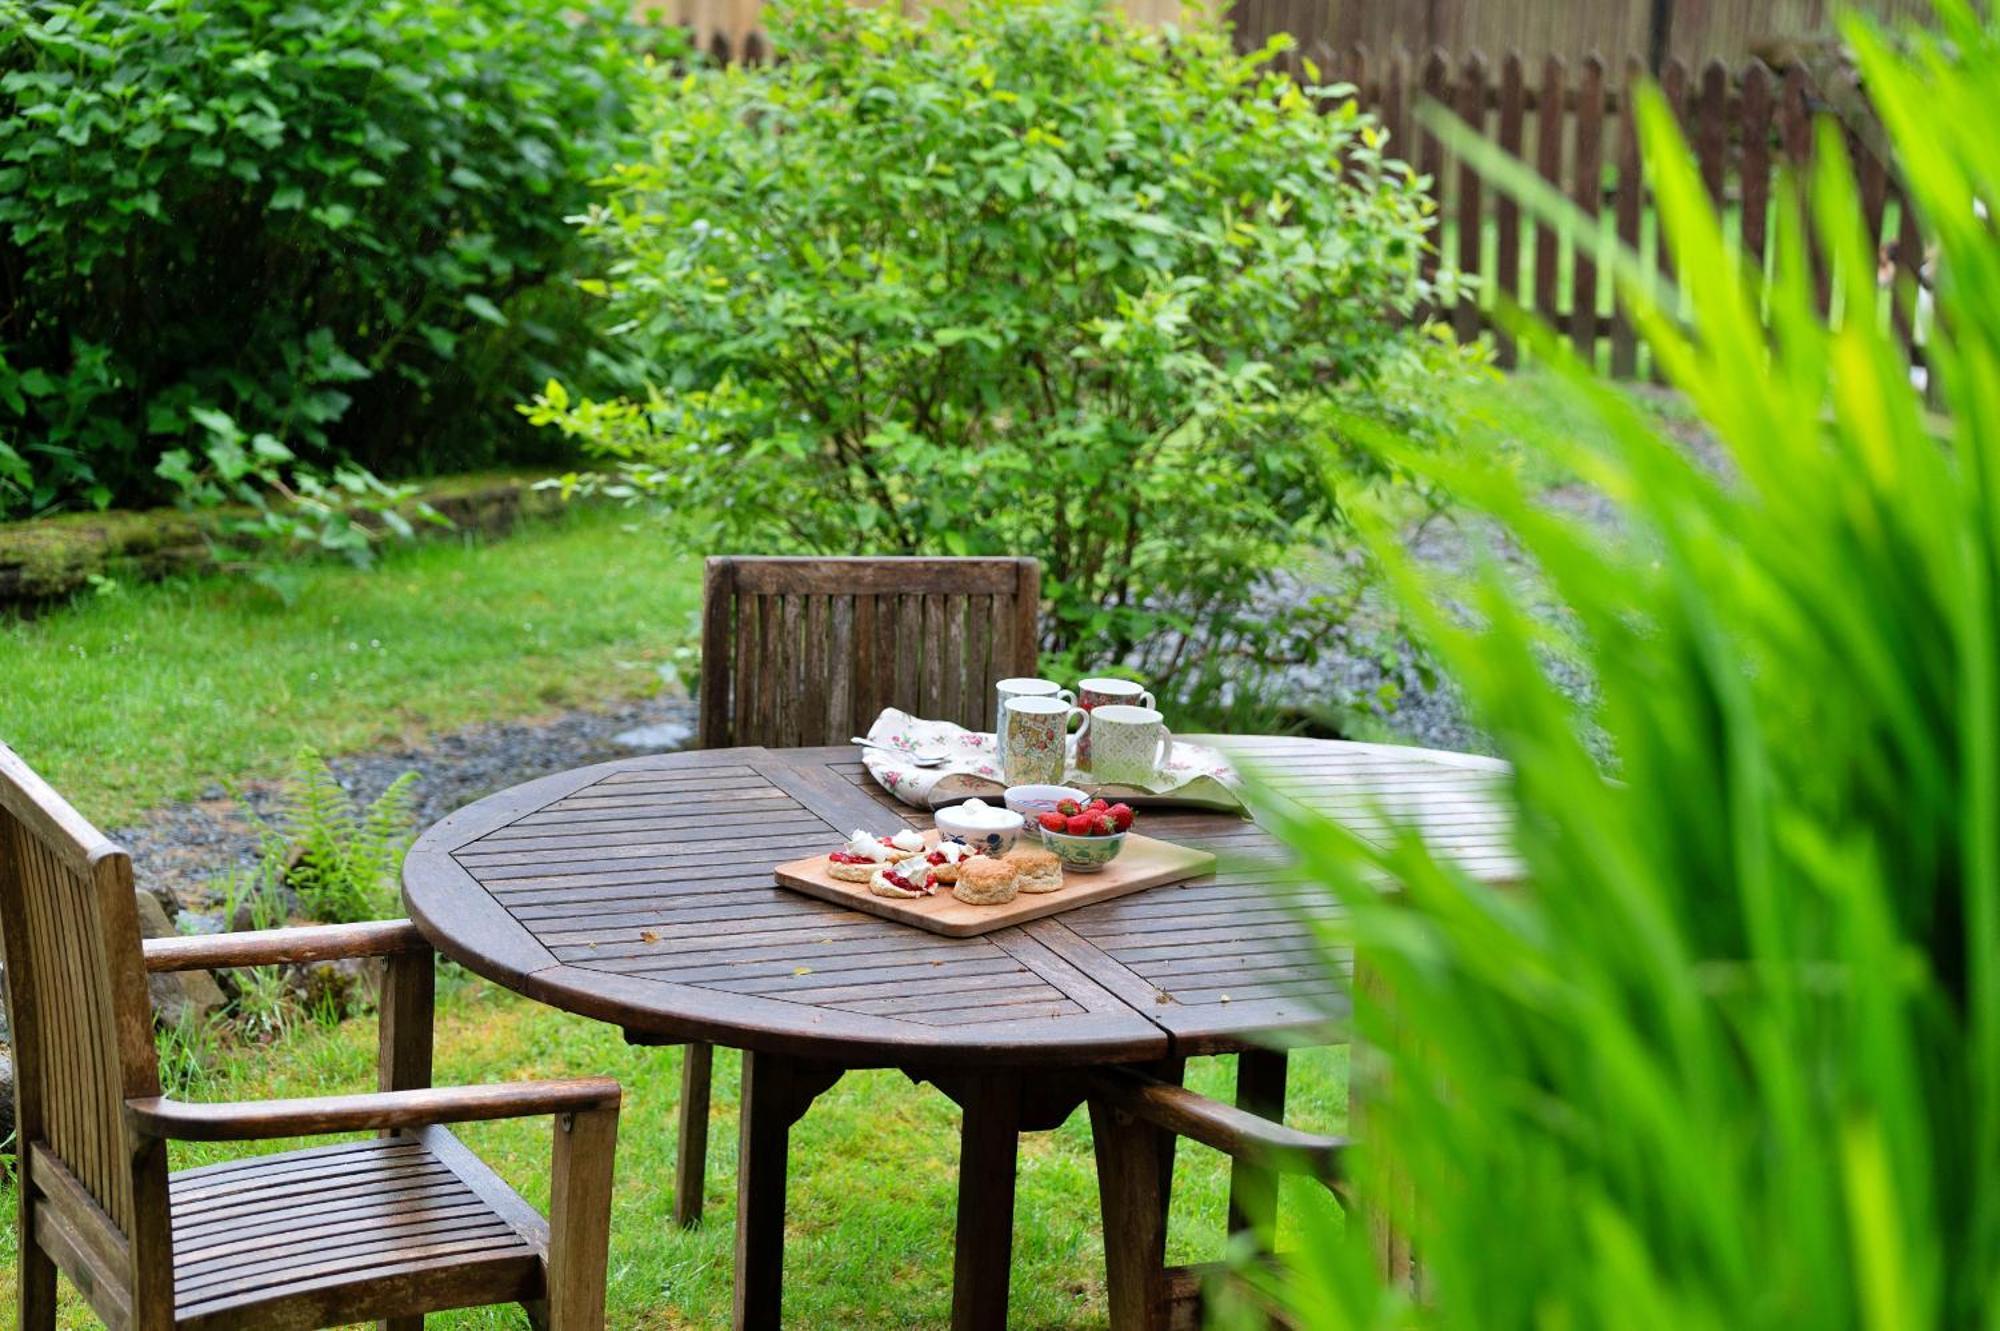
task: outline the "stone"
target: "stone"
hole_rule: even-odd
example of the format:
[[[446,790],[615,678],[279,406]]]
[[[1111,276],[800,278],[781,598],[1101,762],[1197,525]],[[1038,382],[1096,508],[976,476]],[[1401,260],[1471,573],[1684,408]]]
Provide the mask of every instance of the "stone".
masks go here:
[[[376,1003],[381,984],[382,964],[380,958],[352,958],[291,964],[286,970],[285,984],[308,1013],[331,1020],[342,1020],[365,1011]]]
[[[226,999],[214,976],[204,971],[150,974],[148,981],[156,1019],[166,1026],[206,1022],[220,1013],[226,1004]],[[157,898],[142,889],[136,893],[140,931],[143,938],[175,937],[179,935]]]
[[[11,1056],[11,1048],[0,1052],[0,1138],[9,1154],[15,1150],[15,1124],[14,1071]]]
[[[633,751],[650,752],[682,749],[693,736],[693,728],[683,722],[669,721],[621,732],[614,737],[614,742]]]

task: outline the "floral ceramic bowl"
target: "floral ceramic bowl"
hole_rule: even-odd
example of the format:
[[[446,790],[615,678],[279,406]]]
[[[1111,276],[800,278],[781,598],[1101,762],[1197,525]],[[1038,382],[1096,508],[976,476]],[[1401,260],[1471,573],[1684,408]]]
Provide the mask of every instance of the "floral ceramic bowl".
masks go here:
[[[1025,821],[1021,813],[989,805],[977,798],[960,805],[938,808],[934,813],[934,821],[939,831],[993,857],[1004,855],[1015,846],[1022,833]]]
[[[1118,833],[1107,836],[1079,836],[1055,832],[1043,827],[1038,827],[1044,846],[1058,857],[1065,869],[1074,872],[1094,872],[1102,869],[1121,852],[1128,833]]]
[[[1080,805],[1090,803],[1090,794],[1080,789],[1052,783],[1009,786],[1002,796],[1006,807],[1031,821],[1043,813],[1054,811],[1058,803],[1064,800],[1074,800]]]

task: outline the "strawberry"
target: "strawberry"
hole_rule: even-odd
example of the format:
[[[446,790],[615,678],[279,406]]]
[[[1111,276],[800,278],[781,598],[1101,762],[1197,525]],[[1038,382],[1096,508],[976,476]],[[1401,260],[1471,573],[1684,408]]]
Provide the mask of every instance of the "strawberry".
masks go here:
[[[1111,806],[1108,811],[1118,832],[1128,831],[1134,821],[1135,815],[1134,810],[1128,805],[1122,802]]]
[[[1039,822],[1042,827],[1058,833],[1066,832],[1068,820],[1066,816],[1059,812],[1050,811],[1040,815]]]
[[[1091,816],[1091,834],[1099,836],[1110,836],[1115,834],[1118,830],[1114,820],[1108,813],[1099,813]]]
[[[1082,806],[1077,800],[1065,798],[1057,803],[1055,811],[1065,817],[1073,817],[1085,811]]]
[[[1092,834],[1092,817],[1080,812],[1067,819],[1066,831],[1068,835],[1079,836],[1087,836]]]

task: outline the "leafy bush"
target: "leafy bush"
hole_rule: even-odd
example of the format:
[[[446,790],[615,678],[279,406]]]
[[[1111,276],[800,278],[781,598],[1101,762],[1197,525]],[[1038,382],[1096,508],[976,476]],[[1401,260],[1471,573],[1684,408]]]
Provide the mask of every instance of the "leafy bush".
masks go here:
[[[1550,630],[1497,573],[1458,619],[1390,547],[1402,594],[1512,763],[1526,887],[1505,894],[1475,885],[1413,838],[1382,854],[1305,823],[1294,837],[1352,909],[1351,938],[1384,982],[1358,996],[1360,1034],[1382,1045],[1391,1077],[1371,1112],[1359,1188],[1405,1227],[1427,1272],[1427,1307],[1379,1285],[1360,1243],[1326,1231],[1294,1290],[1300,1326],[1811,1328],[1974,1326],[1992,1319],[2000,1238],[2000,1112],[2000,248],[1988,209],[2000,197],[1991,90],[2000,84],[2000,34],[1956,2],[1939,5],[1943,34],[1894,42],[1860,21],[1845,28],[1926,234],[1937,242],[1936,334],[1927,351],[1945,415],[1928,419],[1903,352],[1877,321],[1876,255],[1838,128],[1822,127],[1808,210],[1846,313],[1830,328],[1814,307],[1812,247],[1791,200],[1778,209],[1778,278],[1767,295],[1741,280],[1759,264],[1733,251],[1665,103],[1649,92],[1642,104],[1646,152],[1693,321],[1629,266],[1620,285],[1666,369],[1729,449],[1723,477],[1646,429],[1620,398],[1571,365],[1576,393],[1615,437],[1601,453],[1543,441],[1620,503],[1627,522],[1609,534],[1554,516],[1510,477],[1478,470],[1441,474],[1518,539],[1574,616],[1603,704],[1587,717],[1549,682],[1538,645]],[[1605,780],[1586,741],[1595,720],[1614,742],[1621,781]],[[1525,167],[1494,164],[1497,179],[1559,216]],[[1385,896],[1370,868],[1389,871],[1405,890]],[[1596,237],[1595,221],[1568,216],[1574,235]]]
[[[0,514],[209,491],[254,492],[259,481],[322,472],[344,459],[387,474],[488,460],[520,433],[511,402],[548,373],[543,357],[580,344],[575,293],[562,278],[578,244],[563,216],[583,204],[585,183],[627,143],[629,101],[650,75],[637,57],[646,41],[611,0],[325,0],[295,5],[0,0],[0,499]]]
[[[1417,266],[1433,217],[1413,172],[1385,158],[1382,131],[1333,90],[1305,88],[1232,49],[1224,32],[1137,28],[1100,2],[979,0],[915,23],[886,8],[804,0],[774,32],[775,66],[697,73],[643,117],[651,153],[619,168],[584,229],[608,251],[602,293],[616,340],[654,376],[645,400],[587,401],[554,383],[528,410],[622,467],[609,489],[655,495],[703,543],[833,553],[1027,553],[1045,561],[1047,649],[1091,664],[1122,660],[1166,685],[1197,678],[1224,655],[1310,656],[1331,628],[1331,606],[1279,607],[1276,571],[1291,550],[1338,529],[1321,447],[1352,413],[1412,423],[1413,381],[1458,355],[1432,327],[1398,323],[1435,295]],[[1344,449],[1342,475],[1383,475],[1365,448]]]

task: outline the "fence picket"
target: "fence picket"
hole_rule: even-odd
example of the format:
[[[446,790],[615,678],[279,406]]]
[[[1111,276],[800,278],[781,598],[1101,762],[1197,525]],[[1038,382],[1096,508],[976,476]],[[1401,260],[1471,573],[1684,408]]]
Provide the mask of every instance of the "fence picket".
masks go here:
[[[1443,221],[1445,217],[1443,193],[1447,185],[1444,168],[1445,162],[1443,144],[1437,135],[1427,128],[1420,131],[1420,172],[1431,180],[1434,193],[1440,205],[1437,217],[1439,230],[1433,233],[1431,246],[1427,246],[1422,257],[1422,274],[1426,280],[1435,279],[1440,266]],[[1434,49],[1426,60],[1423,72],[1423,90],[1426,100],[1448,109],[1452,106],[1448,58],[1442,49]],[[1428,310],[1425,316],[1435,316],[1440,311]]]
[[[1499,296],[1517,300],[1526,300],[1521,283],[1520,209],[1511,192],[1496,191],[1496,233],[1497,247],[1494,283]],[[1503,59],[1499,95],[1499,146],[1513,157],[1522,157],[1526,99],[1523,63],[1518,52],[1510,50]],[[1517,362],[1517,350],[1511,338],[1501,336],[1498,354],[1502,365],[1512,368]]]
[[[1560,193],[1563,186],[1564,103],[1567,85],[1566,70],[1562,58],[1552,55],[1545,60],[1541,87],[1536,108],[1537,168],[1542,178]],[[1535,223],[1534,308],[1538,316],[1553,325],[1559,323],[1558,290],[1560,235],[1545,223]]]
[[[1390,150],[1393,155],[1407,162],[1414,160],[1407,125],[1408,55],[1402,48],[1391,51],[1386,77],[1385,95],[1382,116],[1390,136]]]
[[[1589,218],[1597,219],[1602,209],[1602,126],[1605,108],[1604,62],[1595,52],[1585,59],[1578,91],[1574,153],[1574,201]],[[1574,245],[1570,327],[1573,346],[1587,364],[1595,365],[1599,326],[1597,291],[1597,260],[1600,250],[1596,235]]]
[[[1461,273],[1476,274],[1482,271],[1483,232],[1482,179],[1476,167],[1468,160],[1460,160],[1457,176],[1458,269]],[[1458,115],[1472,131],[1483,134],[1485,127],[1487,81],[1485,57],[1475,50],[1465,63],[1457,100]],[[1482,323],[1479,292],[1475,283],[1461,292],[1454,315],[1454,329],[1461,342],[1470,342],[1479,335]]]
[[[1701,175],[1712,202],[1720,210],[1725,204],[1729,126],[1729,74],[1719,61],[1712,60],[1703,68],[1698,102],[1692,112],[1695,128],[1693,136]]]
[[[1628,94],[1620,102],[1615,211],[1618,242],[1636,255],[1641,251],[1644,195],[1644,182],[1634,98]],[[1636,332],[1623,301],[1615,301],[1611,356],[1611,373],[1620,379],[1637,375],[1638,351]],[[1633,88],[1644,75],[1644,64],[1632,56],[1626,64],[1626,88]]]
[[[1752,60],[1742,79],[1740,124],[1742,148],[1739,164],[1739,192],[1741,200],[1741,233],[1743,250],[1761,276],[1766,260],[1771,179],[1771,144],[1773,113],[1772,74],[1761,60]]]

